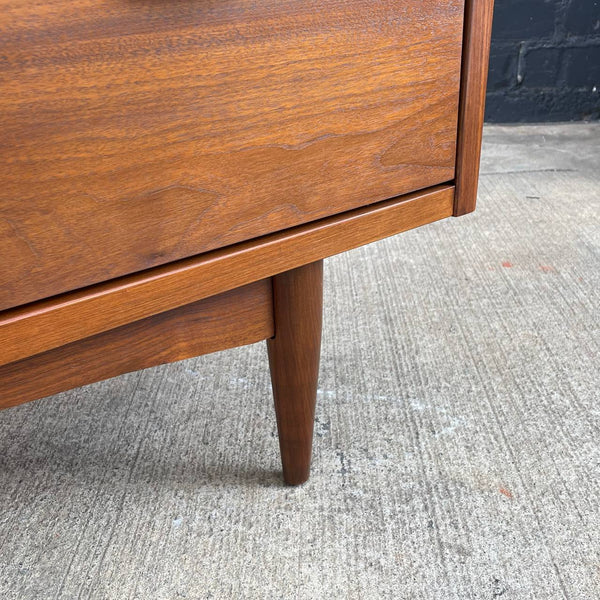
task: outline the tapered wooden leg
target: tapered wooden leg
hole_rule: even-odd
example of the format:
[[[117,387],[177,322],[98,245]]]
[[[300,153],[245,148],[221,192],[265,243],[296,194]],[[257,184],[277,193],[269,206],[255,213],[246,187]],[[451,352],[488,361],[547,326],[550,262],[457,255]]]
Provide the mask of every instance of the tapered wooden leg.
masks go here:
[[[323,278],[323,261],[318,261],[273,277],[275,336],[267,342],[278,429],[284,480],[288,485],[298,485],[307,480],[309,475],[312,447],[313,428],[320,354],[322,318]]]

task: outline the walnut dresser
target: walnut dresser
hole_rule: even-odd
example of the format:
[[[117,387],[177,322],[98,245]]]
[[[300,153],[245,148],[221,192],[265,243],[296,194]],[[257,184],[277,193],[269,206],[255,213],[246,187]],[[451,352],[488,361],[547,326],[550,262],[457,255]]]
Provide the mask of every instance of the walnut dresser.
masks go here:
[[[323,258],[430,222],[471,212],[475,205],[493,0],[0,0],[0,409],[130,371],[267,339],[285,482],[296,485],[308,478],[320,348]]]

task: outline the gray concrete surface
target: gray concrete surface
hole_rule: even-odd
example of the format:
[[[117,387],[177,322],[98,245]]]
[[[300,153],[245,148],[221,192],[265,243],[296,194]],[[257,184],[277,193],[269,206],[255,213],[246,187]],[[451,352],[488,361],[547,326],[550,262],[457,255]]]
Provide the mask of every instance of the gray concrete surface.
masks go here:
[[[326,265],[325,324],[312,479],[300,489],[282,487],[265,349],[261,344],[132,374],[0,413],[0,599],[322,599],[594,599],[600,597],[600,409],[598,400],[600,329],[600,125],[489,127],[486,131],[478,212],[430,226],[330,259]]]

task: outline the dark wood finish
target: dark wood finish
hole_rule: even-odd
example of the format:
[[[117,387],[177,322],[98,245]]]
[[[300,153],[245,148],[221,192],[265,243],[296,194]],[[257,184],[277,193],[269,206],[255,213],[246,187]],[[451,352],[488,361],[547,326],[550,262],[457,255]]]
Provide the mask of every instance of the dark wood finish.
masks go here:
[[[267,342],[278,429],[284,480],[291,485],[301,484],[308,479],[311,461],[313,428],[320,354],[322,318],[323,278],[323,261],[318,261],[275,276],[273,281],[275,336]]]
[[[456,168],[456,197],[454,215],[459,216],[473,211],[476,204],[485,103],[485,98],[492,24],[493,0],[465,0],[465,26],[458,136]]]
[[[128,372],[259,341],[271,337],[274,333],[271,279],[267,279],[142,320],[0,367],[0,408],[5,408]]]
[[[187,1],[123,0],[0,0],[0,339],[0,409],[133,370],[269,338],[268,348],[285,480],[291,485],[304,482],[309,474],[321,335],[323,258],[448,216],[465,214],[475,207],[493,0],[260,0]]]
[[[5,312],[0,314],[0,364],[11,362],[222,292],[382,238],[451,216],[454,202],[454,187],[440,186],[433,189],[359,209],[231,247],[223,249],[90,288]]]
[[[84,0],[0,0],[0,183],[0,310],[122,276],[454,179],[464,0],[226,0],[222,1]]]

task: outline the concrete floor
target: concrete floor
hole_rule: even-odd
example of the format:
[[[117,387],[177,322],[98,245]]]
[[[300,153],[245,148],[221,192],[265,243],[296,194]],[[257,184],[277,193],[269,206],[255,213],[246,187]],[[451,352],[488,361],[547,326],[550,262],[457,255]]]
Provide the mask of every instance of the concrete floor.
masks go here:
[[[77,598],[110,599],[382,599],[592,599],[600,597],[600,354],[600,124],[514,127],[486,128],[478,211],[472,215],[428,226],[329,260],[326,264],[325,323],[312,478],[304,487],[282,487],[265,348],[261,344],[128,375],[0,413],[0,599]]]

